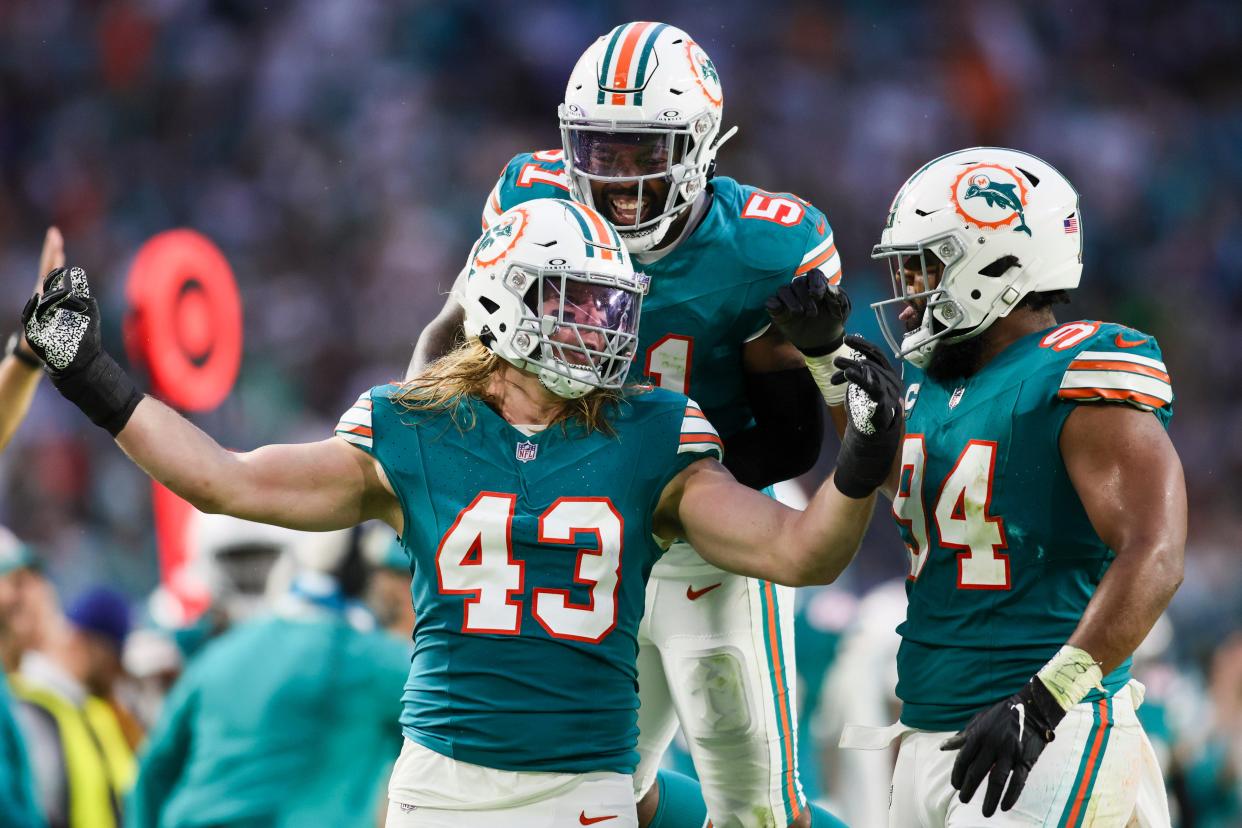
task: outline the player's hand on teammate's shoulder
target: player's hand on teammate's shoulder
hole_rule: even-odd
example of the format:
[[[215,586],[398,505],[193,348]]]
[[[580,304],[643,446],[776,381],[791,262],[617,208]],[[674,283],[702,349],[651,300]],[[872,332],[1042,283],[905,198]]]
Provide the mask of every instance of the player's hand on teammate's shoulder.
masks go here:
[[[1053,740],[1055,729],[1067,712],[1037,676],[1015,694],[976,715],[963,730],[946,740],[940,750],[959,750],[951,774],[951,783],[960,793],[960,802],[969,803],[986,776],[987,786],[982,806],[983,816],[992,817],[999,803],[1002,811],[1009,811],[1019,798],[1031,769],[1047,744]]]
[[[831,383],[838,386],[848,383],[845,403],[846,427],[834,477],[837,488],[849,497],[860,498],[868,496],[884,483],[888,476],[900,445],[903,429],[902,402],[902,384],[899,376],[879,348],[859,335],[845,336],[846,354],[835,357],[833,364],[837,371],[831,376]]]
[[[829,284],[828,277],[818,268],[797,276],[766,300],[766,309],[775,327],[807,357],[825,356],[840,348],[845,337],[844,324],[851,310],[849,297],[840,287]]]

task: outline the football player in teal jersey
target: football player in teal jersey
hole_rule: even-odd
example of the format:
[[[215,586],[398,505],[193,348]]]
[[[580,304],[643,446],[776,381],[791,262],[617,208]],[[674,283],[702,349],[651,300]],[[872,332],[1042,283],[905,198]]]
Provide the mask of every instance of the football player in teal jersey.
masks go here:
[[[723,438],[726,466],[740,482],[759,489],[806,472],[817,460],[822,436],[822,407],[801,355],[771,323],[764,303],[780,289],[825,295],[825,312],[842,319],[849,310],[843,293],[823,289],[840,282],[842,265],[824,213],[792,194],[767,192],[714,173],[716,152],[734,130],[722,131],[723,99],[720,79],[712,60],[686,32],[662,22],[635,22],[618,26],[591,45],[573,68],[559,112],[562,148],[518,154],[505,166],[484,207],[483,226],[491,226],[502,212],[534,198],[563,198],[591,206],[615,224],[648,281],[633,377],[695,398]],[[703,559],[691,545],[679,542],[657,563],[640,632],[640,766],[634,780],[645,825],[658,807],[657,769],[679,722],[688,742],[710,814],[715,825],[808,825],[811,816],[797,774],[793,599],[791,590],[723,572]],[[452,348],[461,332],[462,308],[454,297],[419,339],[410,373]],[[825,384],[836,420],[846,386]],[[819,353],[830,377],[840,336]],[[834,824],[825,811],[819,823]]]
[[[1174,403],[1171,382],[1154,337],[1122,325],[1090,320],[1058,324],[1051,308],[1078,285],[1083,265],[1078,193],[1056,169],[1028,153],[996,148],[974,148],[939,157],[916,172],[898,192],[873,257],[890,263],[896,298],[875,304],[892,348],[909,363],[905,379],[906,435],[887,487],[909,556],[908,605],[897,662],[901,722],[887,731],[848,730],[842,745],[875,748],[901,737],[889,812],[891,825],[1061,825],[1169,825],[1168,809],[1157,761],[1135,714],[1143,689],[1129,678],[1130,658],[1180,585],[1187,516],[1182,466],[1166,431]]]
[[[229,452],[159,401],[144,396],[101,346],[99,311],[81,268],[55,270],[22,312],[26,335],[60,392],[112,436],[143,470],[203,511],[321,532],[379,518],[395,528],[413,561],[414,651],[400,722],[406,742],[390,780],[388,826],[457,826],[638,825],[631,776],[637,762],[637,635],[648,574],[666,545],[683,537],[724,570],[794,585],[832,581],[852,558],[869,518],[874,490],[885,480],[900,442],[900,398],[896,376],[868,356],[840,362],[852,404],[837,468],[801,513],[738,483],[719,461],[721,440],[696,404],[672,390],[626,386],[642,301],[641,282],[619,237],[597,212],[573,202],[540,199],[505,212],[475,243],[460,281],[468,341],[407,384],[375,387],[361,395],[326,441]],[[840,338],[841,319],[826,315],[810,327],[828,339]],[[308,728],[333,726],[307,716]]]

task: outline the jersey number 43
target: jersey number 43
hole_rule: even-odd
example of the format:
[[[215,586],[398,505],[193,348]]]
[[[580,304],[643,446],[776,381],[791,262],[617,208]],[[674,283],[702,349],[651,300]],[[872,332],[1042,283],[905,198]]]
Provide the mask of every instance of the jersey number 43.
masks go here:
[[[435,557],[440,594],[466,596],[462,632],[514,635],[521,634],[523,601],[532,601],[531,614],[551,637],[594,643],[602,641],[616,625],[624,521],[608,498],[559,498],[538,519],[538,543],[573,546],[580,534],[595,536],[596,549],[577,549],[573,583],[590,587],[589,599],[583,605],[571,602],[569,589],[545,587],[526,590],[524,562],[513,558],[512,528],[517,495],[482,491],[460,514],[441,541]]]
[[[998,551],[1007,548],[1002,518],[989,515],[997,449],[995,441],[970,440],[960,454],[951,471],[940,485],[931,516],[942,548],[964,550],[957,555],[957,585],[958,589],[1007,590],[1011,588],[1009,556]],[[907,545],[910,558],[910,579],[917,579],[932,549],[929,539],[929,524],[923,496],[926,449],[923,434],[907,434],[903,442],[899,478],[893,501],[895,519],[906,528],[913,542]]]

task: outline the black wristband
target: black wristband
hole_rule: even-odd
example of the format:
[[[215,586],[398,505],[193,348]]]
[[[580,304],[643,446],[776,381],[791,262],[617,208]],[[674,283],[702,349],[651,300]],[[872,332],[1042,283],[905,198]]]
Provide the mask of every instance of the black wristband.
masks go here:
[[[833,482],[840,492],[850,498],[861,499],[868,497],[885,482],[891,469],[893,451],[890,445],[860,438],[847,427],[847,432],[842,444],[833,478]]]
[[[34,354],[25,350],[21,347],[23,336],[20,331],[15,331],[10,336],[7,342],[5,350],[5,356],[12,356],[31,369],[38,369],[44,366],[42,361]]]
[[[101,351],[84,366],[70,373],[59,374],[49,371],[49,376],[61,394],[80,409],[95,424],[105,429],[114,437],[123,429],[143,396],[138,390],[133,381],[108,353]]]

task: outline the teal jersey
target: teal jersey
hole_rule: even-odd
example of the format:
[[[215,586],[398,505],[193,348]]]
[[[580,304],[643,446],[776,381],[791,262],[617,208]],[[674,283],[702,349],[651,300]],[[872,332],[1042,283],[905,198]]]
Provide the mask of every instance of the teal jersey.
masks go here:
[[[239,625],[208,643],[173,687],[144,746],[137,782],[125,805],[126,828],[200,828],[204,826],[262,825],[274,828],[309,826],[368,828],[383,797],[385,776],[401,747],[397,698],[409,665],[408,643],[384,632],[355,630],[338,611],[305,618],[262,617]]]
[[[402,542],[412,559],[415,624],[413,661],[404,694],[401,724],[407,738],[451,758],[499,770],[632,773],[637,763],[637,629],[643,612],[646,579],[661,550],[653,538],[652,515],[664,487],[685,466],[706,456],[720,456],[720,440],[697,406],[680,395],[656,389],[631,393],[609,413],[614,436],[566,422],[527,437],[480,400],[466,399],[453,415],[445,411],[412,412],[394,399],[394,385],[367,391],[339,423],[336,433],[377,459],[401,504],[405,527]]]
[[[904,703],[902,721],[913,727],[937,731],[960,730],[974,714],[1017,691],[1068,640],[1114,556],[1094,530],[1062,460],[1058,441],[1066,419],[1077,404],[1125,403],[1154,413],[1166,427],[1172,413],[1172,387],[1154,338],[1112,323],[1079,321],[1029,335],[1013,343],[975,375],[961,382],[938,383],[907,365],[906,432],[902,448],[900,480],[892,508],[910,557],[907,618],[901,626],[897,693]],[[1127,683],[1130,665],[1128,660],[1103,680],[1110,695]]]
[[[834,284],[840,281],[841,269],[832,230],[822,212],[793,194],[765,192],[723,176],[710,181],[711,203],[698,225],[666,254],[653,261],[634,264],[651,280],[642,307],[639,349],[629,377],[693,397],[723,435],[729,436],[747,427],[753,419],[744,392],[742,353],[745,343],[763,333],[770,322],[763,303],[793,276],[819,267]],[[517,204],[537,198],[570,198],[561,150],[519,154],[506,165],[484,208],[483,226]]]

